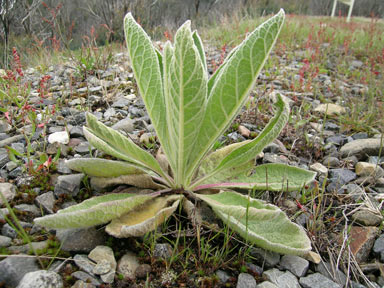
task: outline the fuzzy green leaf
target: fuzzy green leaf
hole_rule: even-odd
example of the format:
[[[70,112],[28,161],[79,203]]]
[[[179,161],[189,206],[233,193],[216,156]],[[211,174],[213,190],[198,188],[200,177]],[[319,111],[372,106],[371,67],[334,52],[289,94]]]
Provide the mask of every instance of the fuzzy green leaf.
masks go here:
[[[35,218],[34,222],[39,225],[49,228],[83,228],[106,223],[134,209],[156,196],[150,194],[144,195],[122,193],[118,194],[114,193],[96,197],[86,200],[80,204],[75,205],[59,211],[55,214],[37,218]]]
[[[228,127],[243,105],[256,80],[258,75],[266,60],[280,32],[284,19],[284,12],[282,9],[278,14],[262,24],[257,28],[243,41],[230,58],[223,69],[219,73],[216,79],[209,96],[206,110],[199,134],[195,143],[193,152],[188,160],[187,166],[189,167],[187,174],[191,179],[194,171],[203,157],[212,146],[216,140]]]
[[[168,156],[176,158],[169,161],[176,164],[175,177],[175,182],[180,185],[184,184],[187,160],[193,148],[203,118],[207,92],[207,75],[198,49],[195,45],[190,26],[190,21],[188,21],[179,28],[175,36],[175,44],[170,65],[166,64],[169,69],[168,79],[164,79],[167,83],[169,89],[165,95],[170,99],[165,102],[170,105],[167,107],[168,119],[168,127],[170,134],[169,142],[172,151],[177,151]],[[168,56],[166,55],[166,62],[168,62]]]
[[[104,125],[96,119],[96,117],[89,113],[87,113],[87,123],[89,128],[84,127],[84,134],[87,139],[94,147],[116,157],[145,167],[153,171],[167,180],[168,178],[156,160],[151,154],[137,146],[134,142],[117,131]]]
[[[113,220],[106,228],[106,232],[115,237],[122,238],[143,236],[144,234],[153,230],[167,219],[177,208],[183,196],[181,195],[169,195],[171,196],[158,197],[148,203],[140,209],[135,210],[129,213],[125,214],[118,218]]]
[[[90,176],[103,177],[117,177],[123,175],[141,174],[146,173],[142,168],[131,164],[126,162],[95,158],[75,158],[68,160],[64,163],[71,169],[80,172],[84,173]]]
[[[316,175],[315,172],[283,164],[274,163],[257,166],[253,169],[234,175],[230,175],[224,180],[222,176],[222,172],[208,179],[194,189],[198,190],[210,188],[246,188],[259,190],[280,191],[293,191],[302,189],[307,184],[313,181]]]
[[[275,206],[232,191],[226,191],[217,194],[209,195],[196,195],[201,199],[207,203],[222,220],[222,221],[248,241],[261,247],[281,254],[291,254],[303,256],[311,250],[311,246],[310,241],[305,232],[299,225],[291,222],[284,212]]]

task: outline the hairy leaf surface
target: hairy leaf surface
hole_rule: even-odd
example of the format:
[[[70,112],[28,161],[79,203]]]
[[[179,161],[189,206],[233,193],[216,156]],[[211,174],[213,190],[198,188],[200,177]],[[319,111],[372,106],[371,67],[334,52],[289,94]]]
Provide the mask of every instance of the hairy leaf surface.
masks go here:
[[[283,24],[284,16],[284,12],[282,9],[278,14],[262,24],[251,33],[235,51],[218,75],[213,86],[208,99],[207,108],[205,112],[203,121],[193,152],[188,160],[188,165],[189,169],[187,174],[191,176],[202,158],[212,146],[215,141],[227,128],[237,114],[244,103],[248,94],[251,90],[263,65],[267,58],[275,42]]]
[[[146,173],[142,168],[123,161],[118,161],[96,158],[75,158],[68,160],[64,163],[71,169],[80,172],[84,173],[90,176],[103,177],[117,177],[123,175],[141,174]]]
[[[118,238],[133,237],[143,236],[144,234],[153,230],[167,219],[177,208],[183,196],[181,195],[169,195],[171,196],[159,197],[154,199],[141,208],[125,214],[118,218],[113,220],[106,228],[106,232]]]
[[[164,180],[168,178],[156,160],[151,154],[137,146],[132,140],[126,137],[114,129],[110,128],[98,121],[94,115],[87,113],[87,123],[89,128],[84,127],[84,134],[89,142],[98,149],[118,158],[141,165],[155,172],[159,175],[163,176]]]
[[[311,249],[310,241],[305,232],[299,225],[291,222],[284,212],[275,206],[232,191],[226,191],[218,194],[208,195],[196,195],[201,199],[211,206],[215,213],[231,228],[247,240],[261,247],[278,253],[285,254],[304,255],[308,253]]]
[[[273,163],[256,166],[251,171],[241,172],[237,175],[230,175],[225,179],[222,178],[222,172],[208,179],[195,188],[195,190],[214,188],[246,188],[259,190],[280,191],[293,191],[302,189],[307,184],[313,181],[316,175],[315,172],[283,164]]]
[[[34,222],[42,226],[50,228],[83,228],[106,223],[132,210],[156,196],[148,194],[149,195],[143,195],[123,193],[115,193],[96,197],[86,200],[80,204],[75,205],[59,211],[55,214],[37,218],[35,218]]]
[[[169,109],[168,126],[170,133],[169,143],[172,151],[176,151],[175,159],[176,169],[174,172],[177,185],[184,184],[187,160],[192,150],[197,137],[204,113],[207,91],[207,75],[201,57],[193,39],[189,20],[184,25],[179,28],[175,36],[175,44],[170,65],[166,64],[169,69],[169,78],[163,80],[168,82],[168,92],[166,96],[169,97]],[[166,62],[168,62],[168,55],[166,55]]]

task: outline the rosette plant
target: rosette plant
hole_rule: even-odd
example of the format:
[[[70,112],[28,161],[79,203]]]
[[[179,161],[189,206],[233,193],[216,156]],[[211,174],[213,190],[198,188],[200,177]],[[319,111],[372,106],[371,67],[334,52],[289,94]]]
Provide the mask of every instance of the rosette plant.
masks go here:
[[[125,16],[124,27],[128,51],[138,88],[158,137],[163,152],[155,157],[139,147],[129,138],[97,121],[93,114],[87,113],[87,125],[84,129],[84,134],[91,145],[120,160],[112,160],[93,158],[76,158],[66,162],[71,169],[87,174],[100,183],[125,183],[144,188],[155,188],[159,191],[149,194],[113,193],[88,199],[81,203],[59,211],[55,214],[35,219],[36,223],[49,228],[78,228],[108,223],[105,231],[116,237],[126,237],[139,236],[154,229],[175,211],[180,204],[189,208],[200,201],[206,202],[223,222],[250,242],[264,248],[285,254],[304,255],[311,250],[310,242],[304,230],[293,222],[277,207],[231,190],[237,188],[277,191],[287,191],[298,190],[314,179],[315,174],[309,171],[281,164],[268,164],[255,166],[255,159],[265,146],[272,142],[284,127],[289,117],[289,106],[283,96],[277,94],[275,98],[275,115],[256,138],[231,145],[215,151],[211,151],[214,144],[229,126],[245,102],[278,36],[284,21],[284,10],[278,13],[248,35],[246,39],[231,52],[216,72],[209,78],[202,41],[196,31],[192,32],[189,20],[176,31],[174,44],[167,42],[161,52],[156,49],[145,32],[135,21],[130,13]],[[209,189],[210,193],[201,193]]]

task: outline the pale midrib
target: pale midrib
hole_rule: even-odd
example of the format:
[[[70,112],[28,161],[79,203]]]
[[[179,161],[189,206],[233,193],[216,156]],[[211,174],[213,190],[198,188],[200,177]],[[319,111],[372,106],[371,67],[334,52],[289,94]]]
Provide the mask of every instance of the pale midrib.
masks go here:
[[[184,152],[184,104],[183,73],[182,65],[178,64],[179,80],[179,94],[180,92],[179,99],[179,108],[178,137],[179,137],[178,142],[178,159],[176,183],[177,186],[182,184],[183,174]],[[182,62],[182,51],[180,48],[179,53],[179,58]],[[177,95],[174,96],[177,97]]]

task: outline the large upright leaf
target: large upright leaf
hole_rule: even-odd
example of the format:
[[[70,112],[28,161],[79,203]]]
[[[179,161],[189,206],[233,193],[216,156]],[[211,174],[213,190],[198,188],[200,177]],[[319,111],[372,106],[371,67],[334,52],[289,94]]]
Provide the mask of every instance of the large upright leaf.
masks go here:
[[[128,13],[124,19],[124,29],[128,52],[131,62],[132,67],[138,87],[153,125],[157,133],[160,142],[167,155],[169,152],[168,137],[166,117],[166,110],[163,92],[160,63],[161,57],[160,53],[157,53],[150,39],[143,29],[139,26],[130,13]]]
[[[273,251],[282,254],[306,255],[311,249],[310,241],[305,232],[300,226],[290,221],[283,211],[275,206],[232,191],[226,191],[217,194],[209,195],[196,195],[201,199],[206,202],[221,219],[226,224],[241,235],[245,239],[265,249]]]
[[[194,190],[218,188],[245,188],[261,190],[278,191],[292,191],[299,190],[309,183],[313,181],[316,175],[315,172],[283,164],[274,163],[270,164],[266,164],[257,166],[250,171],[245,170],[244,172],[240,170],[237,175],[225,173],[225,171],[217,174],[207,179],[203,182],[196,186]]]
[[[144,195],[121,193],[115,193],[96,197],[86,200],[80,204],[74,205],[62,210],[60,210],[55,214],[37,218],[35,218],[34,222],[42,226],[50,228],[83,228],[106,223],[134,209],[156,196],[150,194]]]
[[[244,103],[256,80],[258,75],[266,60],[280,32],[284,19],[284,12],[282,9],[278,14],[262,24],[251,33],[240,45],[229,59],[225,66],[219,73],[210,93],[202,125],[193,152],[188,160],[188,169],[189,180],[191,180],[191,176],[202,158],[212,146],[215,141],[227,128],[237,114]]]
[[[170,105],[167,107],[168,119],[168,128],[170,132],[169,142],[172,151],[176,151],[175,159],[176,166],[175,177],[175,181],[177,185],[182,185],[185,179],[184,174],[186,167],[188,158],[198,135],[200,126],[203,118],[207,92],[207,74],[202,62],[202,58],[192,36],[190,25],[190,21],[188,21],[179,28],[175,36],[175,44],[169,69],[169,78],[163,81],[168,81],[168,90],[165,90],[166,96],[170,99],[165,102]],[[165,61],[169,61],[167,55]]]
[[[275,116],[271,119],[267,125],[263,130],[255,139],[244,144],[234,149],[215,167],[200,180],[202,182],[211,177],[226,170],[231,169],[249,161],[253,159],[270,143],[278,136],[288,120],[289,116],[289,105],[280,94],[276,94],[277,100],[275,104],[276,109]]]
[[[105,152],[112,156],[143,166],[155,172],[166,180],[170,181],[156,160],[151,154],[137,146],[131,139],[126,137],[114,129],[110,128],[98,121],[94,115],[87,113],[87,122],[88,128],[84,127],[84,134],[89,142],[96,148]]]

